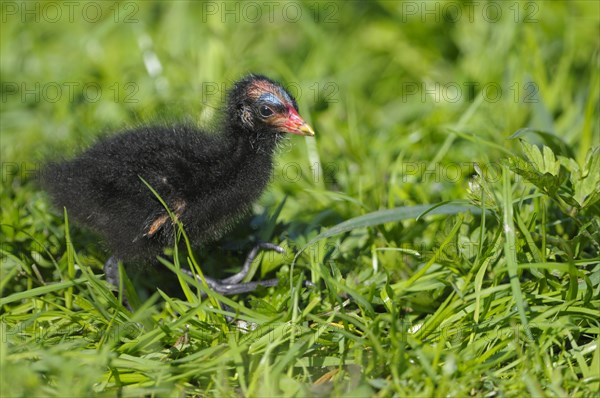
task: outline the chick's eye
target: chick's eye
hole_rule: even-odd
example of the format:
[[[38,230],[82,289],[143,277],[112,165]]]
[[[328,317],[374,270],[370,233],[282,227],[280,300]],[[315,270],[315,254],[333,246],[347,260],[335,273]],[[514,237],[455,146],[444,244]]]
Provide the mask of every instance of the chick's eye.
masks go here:
[[[262,117],[268,117],[272,115],[274,113],[272,109],[267,106],[263,105],[259,107],[259,112]]]

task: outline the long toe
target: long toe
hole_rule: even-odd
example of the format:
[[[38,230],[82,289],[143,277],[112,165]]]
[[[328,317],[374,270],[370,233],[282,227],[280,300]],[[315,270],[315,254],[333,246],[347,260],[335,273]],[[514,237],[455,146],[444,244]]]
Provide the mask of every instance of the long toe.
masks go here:
[[[243,265],[241,270],[237,273],[231,276],[226,278],[221,281],[224,284],[239,284],[246,276],[250,270],[252,262],[256,257],[260,251],[266,250],[275,251],[279,253],[285,253],[285,249],[275,244],[266,242],[261,242],[256,245],[249,253]]]
[[[222,295],[227,296],[246,293],[252,292],[256,290],[260,286],[266,287],[270,287],[278,285],[278,278],[271,279],[262,281],[255,281],[244,283],[223,283],[223,281],[211,280],[211,284],[207,279],[207,283],[212,290]],[[206,294],[204,293],[201,295],[206,296]]]

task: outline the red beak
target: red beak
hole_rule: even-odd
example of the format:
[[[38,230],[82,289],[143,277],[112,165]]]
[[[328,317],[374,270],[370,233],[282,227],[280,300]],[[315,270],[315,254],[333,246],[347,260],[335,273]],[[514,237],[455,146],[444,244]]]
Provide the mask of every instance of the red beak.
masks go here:
[[[314,136],[315,133],[311,126],[306,123],[298,114],[294,108],[290,109],[290,114],[283,126],[288,133],[304,136]]]

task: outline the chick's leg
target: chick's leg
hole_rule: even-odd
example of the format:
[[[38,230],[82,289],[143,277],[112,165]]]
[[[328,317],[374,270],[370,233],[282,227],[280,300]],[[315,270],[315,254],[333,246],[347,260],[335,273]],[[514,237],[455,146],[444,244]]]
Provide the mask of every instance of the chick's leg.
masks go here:
[[[104,266],[105,277],[107,282],[108,282],[114,287],[118,290],[120,285],[119,266],[118,268],[119,259],[112,255],[106,262]],[[132,308],[129,303],[126,296],[126,292],[123,292],[122,299],[122,303],[127,309],[132,310]]]

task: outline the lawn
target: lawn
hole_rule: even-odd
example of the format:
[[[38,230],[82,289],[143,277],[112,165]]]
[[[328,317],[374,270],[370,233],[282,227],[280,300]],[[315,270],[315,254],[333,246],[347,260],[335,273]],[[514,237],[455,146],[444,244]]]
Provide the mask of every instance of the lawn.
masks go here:
[[[445,1],[167,2],[0,2],[1,157],[2,175],[0,230],[0,397],[138,396],[356,397],[377,396],[598,397],[600,381],[600,3],[593,1],[538,1],[472,2]],[[183,246],[166,249],[158,267],[128,267],[124,286],[134,310],[124,308],[105,280],[102,267],[110,254],[97,234],[69,220],[69,209],[56,209],[37,181],[43,164],[73,157],[103,136],[146,123],[184,120],[210,126],[232,83],[251,71],[279,80],[295,95],[301,114],[315,129],[316,137],[292,137],[278,152],[270,186],[241,225],[219,241],[203,247],[186,247],[184,230],[179,232]],[[280,285],[239,296],[200,295],[207,287],[180,272],[182,267],[221,277],[236,272],[254,243],[270,241],[286,247],[286,254],[264,253],[253,262],[252,280],[280,277]]]

